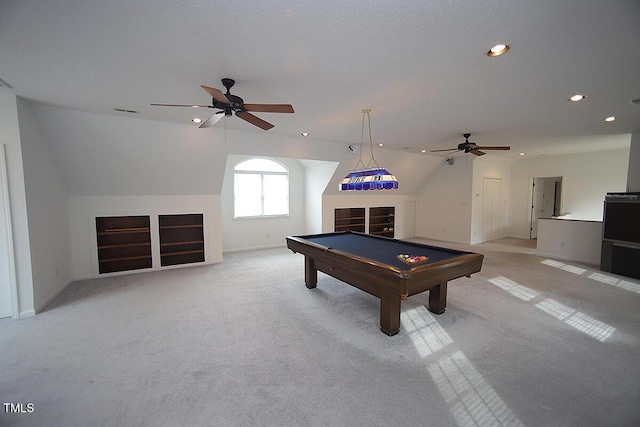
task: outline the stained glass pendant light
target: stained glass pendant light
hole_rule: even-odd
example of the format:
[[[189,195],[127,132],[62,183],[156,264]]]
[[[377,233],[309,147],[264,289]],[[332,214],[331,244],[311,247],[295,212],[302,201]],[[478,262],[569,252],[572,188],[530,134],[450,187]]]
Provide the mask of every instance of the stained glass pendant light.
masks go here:
[[[346,177],[341,181],[339,189],[341,191],[380,190],[385,189],[398,189],[398,182],[395,176],[391,174],[383,167],[379,166],[374,157],[370,119],[370,109],[363,109],[362,127],[359,154],[359,158],[354,170],[350,171]],[[365,128],[365,117],[367,117],[369,141],[371,158],[366,166],[362,160],[362,152]]]

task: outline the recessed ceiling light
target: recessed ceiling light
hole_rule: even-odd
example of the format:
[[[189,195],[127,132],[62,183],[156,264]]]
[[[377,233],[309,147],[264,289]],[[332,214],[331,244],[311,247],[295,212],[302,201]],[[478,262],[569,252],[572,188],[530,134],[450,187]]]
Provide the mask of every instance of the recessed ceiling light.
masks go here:
[[[192,122],[196,123],[200,123],[203,121],[199,118],[194,118],[193,117]]]
[[[576,94],[572,96],[567,100],[574,102],[580,101],[585,99],[588,97],[585,95],[580,94]]]
[[[612,122],[616,120],[617,119],[616,116],[609,116],[603,119],[606,122]]]
[[[383,143],[379,143],[378,146],[381,147],[385,145]]]
[[[524,156],[525,154],[526,153],[522,152],[518,154],[521,156]]]
[[[309,133],[307,132],[302,132],[301,135],[305,137],[309,136]]]
[[[494,57],[496,57],[502,55],[507,52],[510,48],[508,45],[502,44],[498,44],[494,46],[487,52],[487,56]]]
[[[424,153],[427,151],[424,149],[420,151],[423,153]]]

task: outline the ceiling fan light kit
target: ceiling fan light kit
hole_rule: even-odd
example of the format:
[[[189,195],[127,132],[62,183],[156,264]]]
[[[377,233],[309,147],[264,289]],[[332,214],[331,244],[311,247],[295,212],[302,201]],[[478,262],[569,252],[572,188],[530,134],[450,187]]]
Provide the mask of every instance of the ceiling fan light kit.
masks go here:
[[[384,190],[398,189],[398,182],[395,176],[389,173],[386,168],[379,166],[374,157],[370,120],[370,109],[363,109],[361,139],[359,149],[353,149],[351,145],[349,147],[352,152],[359,152],[359,158],[354,170],[353,168],[341,182],[339,187],[339,191]],[[371,158],[366,166],[362,160],[362,149],[364,137],[364,130],[365,116],[368,120],[368,126],[369,142],[371,153]],[[376,167],[371,167],[372,162]]]
[[[154,106],[187,107],[195,108],[199,107],[221,109],[200,124],[199,128],[204,128],[211,127],[223,117],[230,117],[234,112],[236,116],[247,122],[264,130],[268,130],[274,127],[274,125],[250,113],[251,112],[286,113],[294,113],[293,107],[289,104],[245,104],[243,99],[230,93],[230,89],[234,86],[235,80],[228,78],[222,78],[222,83],[226,90],[225,94],[219,89],[201,85],[202,89],[206,91],[212,98],[212,105],[200,106],[202,105],[166,104],[150,104]]]

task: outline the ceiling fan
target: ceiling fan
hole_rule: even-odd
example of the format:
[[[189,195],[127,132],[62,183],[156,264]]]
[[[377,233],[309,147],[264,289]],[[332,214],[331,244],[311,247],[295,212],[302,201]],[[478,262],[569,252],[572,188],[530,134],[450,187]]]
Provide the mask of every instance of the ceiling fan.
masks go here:
[[[163,104],[150,104],[154,106],[187,107],[194,108],[215,108],[221,110],[215,113],[201,124],[199,128],[205,128],[213,126],[220,119],[225,116],[231,116],[233,112],[238,117],[264,130],[268,130],[274,127],[274,125],[261,119],[249,112],[288,113],[294,113],[293,107],[288,104],[252,104],[244,103],[243,99],[230,93],[230,89],[234,86],[235,80],[228,78],[222,78],[222,84],[227,90],[225,95],[221,90],[202,85],[201,86],[208,94],[212,96],[212,105],[205,105]]]
[[[431,152],[456,151],[464,151],[464,153],[471,153],[477,156],[481,156],[487,154],[481,150],[510,150],[510,146],[487,146],[479,147],[475,142],[471,142],[467,139],[472,135],[469,133],[463,134],[465,141],[459,144],[458,144],[457,148],[435,150],[431,150]]]

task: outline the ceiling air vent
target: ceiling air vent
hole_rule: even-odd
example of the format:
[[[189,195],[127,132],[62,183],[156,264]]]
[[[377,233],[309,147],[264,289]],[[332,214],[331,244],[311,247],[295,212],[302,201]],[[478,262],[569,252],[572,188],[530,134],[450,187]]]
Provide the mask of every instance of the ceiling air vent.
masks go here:
[[[629,101],[630,103],[631,104],[636,106],[640,106],[640,98],[637,99]]]
[[[119,108],[114,108],[115,111],[120,112],[134,114],[138,114],[141,112],[134,110],[125,109]]]
[[[5,82],[4,80],[0,79],[0,87],[3,87],[7,89],[12,89],[12,86]]]

